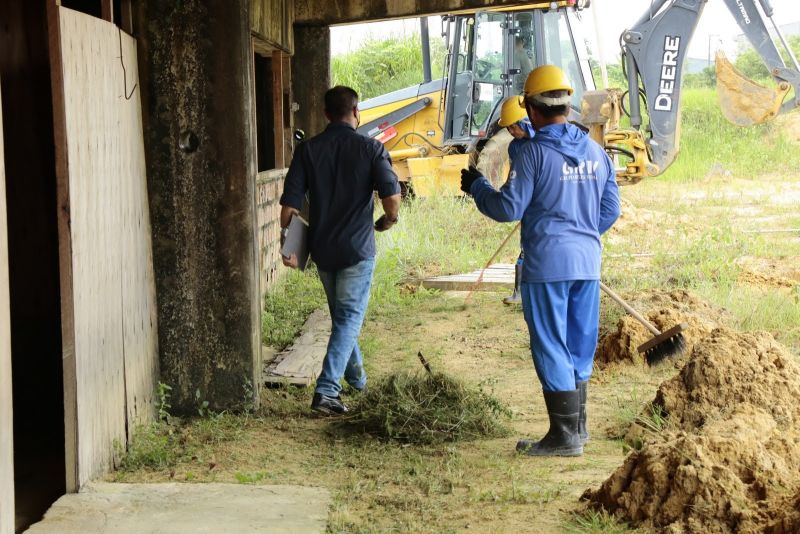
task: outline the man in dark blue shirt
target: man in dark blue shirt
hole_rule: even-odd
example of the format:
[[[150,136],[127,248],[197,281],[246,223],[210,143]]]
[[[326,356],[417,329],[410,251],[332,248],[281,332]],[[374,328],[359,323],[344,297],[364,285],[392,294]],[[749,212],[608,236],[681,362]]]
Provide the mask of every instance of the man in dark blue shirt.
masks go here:
[[[281,199],[281,228],[287,228],[292,216],[302,208],[306,192],[309,198],[309,251],[316,265],[325,290],[332,319],[332,330],[321,374],[317,380],[312,409],[327,414],[342,414],[348,412],[339,395],[341,377],[356,390],[364,390],[366,379],[362,355],[357,341],[367,308],[376,252],[374,230],[386,231],[397,222],[400,203],[400,187],[387,150],[379,141],[362,136],[355,131],[360,121],[357,92],[350,88],[338,85],[325,93],[325,113],[330,123],[324,132],[299,145],[296,150],[286,178]],[[374,202],[373,191],[377,191],[385,213],[373,224]],[[296,267],[298,260],[294,256],[282,258],[285,266]]]

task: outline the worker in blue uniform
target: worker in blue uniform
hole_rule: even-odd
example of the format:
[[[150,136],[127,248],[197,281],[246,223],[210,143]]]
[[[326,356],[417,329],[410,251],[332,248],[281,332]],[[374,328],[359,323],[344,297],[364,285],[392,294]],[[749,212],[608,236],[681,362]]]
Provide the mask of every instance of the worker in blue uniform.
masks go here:
[[[514,159],[516,154],[524,143],[535,135],[535,132],[519,95],[514,95],[505,99],[501,106],[500,117],[498,121],[498,126],[505,128],[513,138],[508,147],[508,154],[511,163]],[[504,304],[509,305],[522,303],[519,290],[525,251],[521,250],[515,265],[515,277],[513,293],[502,300]]]
[[[601,235],[613,225],[620,213],[619,196],[613,163],[602,148],[582,130],[567,120],[573,90],[562,70],[555,65],[543,65],[533,70],[527,78],[524,89],[524,106],[536,132],[532,140],[523,144],[513,161],[508,181],[498,192],[475,168],[462,170],[462,189],[473,196],[479,211],[498,222],[522,220],[523,271],[520,289],[524,315],[530,333],[531,349],[536,372],[541,383],[550,424],[547,434],[540,440],[521,439],[517,444],[517,451],[533,456],[580,456],[587,438],[585,405],[598,334]]]

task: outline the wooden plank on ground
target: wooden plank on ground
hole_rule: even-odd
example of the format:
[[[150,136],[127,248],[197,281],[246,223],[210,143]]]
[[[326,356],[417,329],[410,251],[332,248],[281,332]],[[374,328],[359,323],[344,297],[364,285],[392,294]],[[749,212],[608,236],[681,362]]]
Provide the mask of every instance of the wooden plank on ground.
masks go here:
[[[8,262],[7,229],[6,197],[3,142],[2,111],[0,103],[0,534],[12,534],[15,530],[14,481],[13,448],[12,372],[11,359],[10,306]]]
[[[317,310],[310,315],[303,327],[300,335],[289,348],[279,353],[269,362],[265,356],[264,381],[266,385],[280,385],[286,383],[301,386],[307,386],[313,383],[320,374],[323,360],[325,355],[331,327],[329,314],[324,310]]]
[[[64,328],[65,409],[67,421],[68,490],[74,490],[113,466],[117,442],[124,444],[136,423],[152,418],[157,369],[154,280],[150,236],[135,40],[109,22],[52,4],[50,24],[51,46],[58,183],[60,260],[62,271],[62,317]],[[77,475],[71,480],[70,449],[76,449]],[[69,427],[76,426],[74,440]]]
[[[481,273],[481,269],[469,273],[440,276],[429,278],[422,281],[422,286],[428,289],[436,289],[444,291],[465,291],[476,290],[491,291],[503,288],[514,288],[514,264],[493,264],[483,272],[483,276],[480,286],[474,287]]]

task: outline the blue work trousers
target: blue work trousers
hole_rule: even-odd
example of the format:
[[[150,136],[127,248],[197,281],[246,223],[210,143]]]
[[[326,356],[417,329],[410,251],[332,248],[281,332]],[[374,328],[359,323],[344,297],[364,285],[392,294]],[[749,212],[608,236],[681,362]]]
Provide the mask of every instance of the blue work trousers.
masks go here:
[[[343,376],[348,384],[357,389],[365,388],[367,378],[364,370],[362,354],[358,345],[358,340],[368,305],[370,289],[375,262],[374,258],[369,258],[349,267],[335,271],[318,271],[326,294],[332,321],[332,329],[321,373],[316,382],[316,392],[329,397],[338,397],[341,388],[340,381]]]
[[[521,283],[521,293],[524,316],[529,329],[532,355],[536,371],[544,391],[571,391],[576,389],[576,382],[590,380],[597,341],[599,317],[599,282],[595,280],[581,280],[543,283]]]

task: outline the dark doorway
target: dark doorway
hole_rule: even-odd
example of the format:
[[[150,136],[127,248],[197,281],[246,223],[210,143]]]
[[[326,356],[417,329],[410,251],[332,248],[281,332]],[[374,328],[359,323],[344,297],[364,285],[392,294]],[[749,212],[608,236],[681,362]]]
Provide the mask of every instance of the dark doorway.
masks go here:
[[[6,190],[0,193],[6,195],[8,215],[9,281],[10,290],[16,526],[18,532],[38,520],[54,501],[65,493],[65,445],[58,247],[53,121],[46,9],[45,3],[26,0],[3,0],[0,4],[0,75],[2,95]]]
[[[258,172],[275,169],[275,144],[273,90],[272,59],[255,53],[254,57],[256,125],[257,151],[257,162]]]

